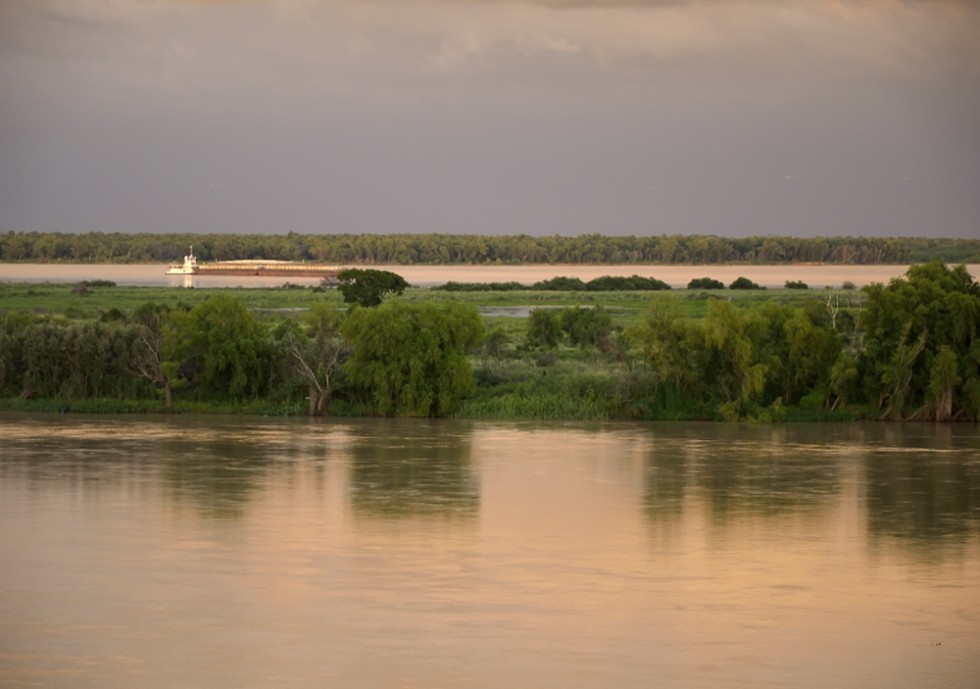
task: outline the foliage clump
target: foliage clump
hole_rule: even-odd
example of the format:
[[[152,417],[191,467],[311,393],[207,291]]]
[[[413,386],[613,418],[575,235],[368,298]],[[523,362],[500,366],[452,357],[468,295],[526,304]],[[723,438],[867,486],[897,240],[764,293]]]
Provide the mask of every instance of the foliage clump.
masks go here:
[[[708,277],[703,277],[701,278],[695,278],[690,281],[687,286],[688,289],[715,289],[720,290],[725,288],[724,282]]]
[[[400,275],[389,271],[369,269],[347,269],[339,272],[336,279],[339,283],[339,288],[346,303],[367,307],[378,306],[387,294],[401,295],[409,285]]]
[[[877,283],[865,286],[866,305],[860,320],[864,335],[864,347],[859,357],[865,393],[874,403],[880,418],[891,419],[911,417],[943,421],[953,418],[980,420],[980,286],[962,266],[951,269],[939,262],[911,266],[905,278],[892,279],[887,286]]]
[[[729,286],[729,289],[736,290],[758,290],[763,289],[760,285],[745,277],[741,276],[733,281]]]
[[[0,407],[75,409],[274,409],[278,413],[351,413],[420,416],[470,415],[492,417],[531,415],[535,418],[688,418],[778,420],[785,418],[874,418],[894,420],[980,420],[980,287],[965,268],[933,263],[913,266],[904,277],[851,292],[778,294],[773,298],[725,293],[725,300],[706,293],[694,300],[658,293],[638,321],[602,305],[553,306],[577,298],[573,295],[540,295],[527,318],[486,316],[487,329],[475,308],[447,295],[420,303],[413,301],[421,292],[372,307],[342,308],[336,293],[318,299],[308,310],[271,309],[260,295],[196,289],[167,304],[147,302],[136,308],[93,304],[101,295],[89,295],[82,309],[70,285],[56,287],[63,296],[58,309],[42,310],[31,305],[55,286],[1,287],[0,292],[28,301],[21,311],[0,299]]]
[[[355,309],[345,320],[341,329],[353,352],[345,366],[350,381],[361,393],[372,410],[381,415],[442,416],[449,414],[462,398],[474,392],[475,382],[467,353],[481,342],[483,335],[482,320],[473,306],[455,303],[414,305],[392,302],[373,309]]]

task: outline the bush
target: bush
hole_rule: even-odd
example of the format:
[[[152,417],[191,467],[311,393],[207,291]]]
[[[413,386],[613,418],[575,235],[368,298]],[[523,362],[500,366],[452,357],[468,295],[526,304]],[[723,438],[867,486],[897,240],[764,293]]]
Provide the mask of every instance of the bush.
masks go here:
[[[693,279],[688,283],[687,288],[690,289],[724,289],[725,285],[721,281],[707,277]]]
[[[526,343],[531,347],[553,348],[557,346],[561,337],[561,327],[558,316],[554,311],[546,309],[532,309],[529,314]]]
[[[763,288],[761,286],[747,278],[739,276],[729,286],[730,289],[735,290],[758,290]]]
[[[500,291],[516,291],[528,289],[526,286],[518,282],[467,283],[450,281],[442,285],[437,285],[430,289],[438,291],[459,292]]]
[[[586,291],[586,285],[581,279],[572,277],[558,276],[548,280],[540,281],[532,285],[531,289],[549,291]]]
[[[619,276],[603,276],[592,280],[585,284],[588,291],[650,291],[671,290],[670,285],[658,279],[635,275],[629,277]]]
[[[791,281],[787,280],[785,283],[785,288],[790,289],[803,289],[801,290],[809,289],[809,286],[805,283],[801,281]]]

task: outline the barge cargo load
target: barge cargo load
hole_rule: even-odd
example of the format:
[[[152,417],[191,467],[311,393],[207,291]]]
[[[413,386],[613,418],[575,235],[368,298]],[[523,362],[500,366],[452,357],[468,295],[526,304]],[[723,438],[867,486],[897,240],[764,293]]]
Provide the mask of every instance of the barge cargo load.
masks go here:
[[[172,264],[165,273],[170,275],[217,276],[249,276],[272,277],[317,278],[336,278],[341,268],[335,265],[264,259],[252,259],[198,263],[192,247],[190,253],[184,257],[183,264]]]

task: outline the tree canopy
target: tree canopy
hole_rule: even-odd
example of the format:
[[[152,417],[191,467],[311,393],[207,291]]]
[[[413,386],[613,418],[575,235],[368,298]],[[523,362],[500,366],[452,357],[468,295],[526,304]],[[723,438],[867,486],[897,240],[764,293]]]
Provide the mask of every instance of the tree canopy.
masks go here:
[[[340,284],[339,288],[346,303],[367,307],[373,307],[379,305],[387,294],[401,295],[409,285],[401,276],[389,271],[370,269],[347,269],[338,273],[337,278]]]
[[[963,266],[949,268],[939,262],[911,266],[905,277],[892,279],[886,286],[878,283],[864,287],[867,300],[861,320],[865,341],[860,362],[863,366],[865,387],[870,396],[877,392],[877,404],[882,418],[902,418],[909,413],[940,420],[958,415],[973,419],[980,417],[980,287]]]
[[[173,311],[163,325],[163,351],[166,374],[172,386],[187,385],[199,390],[201,394],[240,399],[258,394],[264,389],[267,354],[265,334],[262,327],[240,301],[224,294],[216,294],[189,311]]]
[[[297,261],[326,261],[345,265],[422,264],[708,264],[731,263],[762,264],[809,262],[845,264],[901,264],[937,260],[949,263],[980,263],[980,240],[970,239],[855,237],[821,237],[809,238],[764,236],[737,238],[703,235],[608,236],[597,234],[566,236],[431,234],[287,234],[105,233],[57,233],[0,231],[0,262],[165,263],[179,259],[191,243],[200,261],[266,258]]]
[[[384,415],[425,416],[442,416],[451,412],[460,399],[473,392],[476,383],[466,353],[481,342],[483,335],[482,321],[474,306],[457,303],[424,303],[419,305],[391,302],[371,309],[356,309],[343,321],[342,330],[353,352],[345,367],[353,384],[362,390],[377,413]]]

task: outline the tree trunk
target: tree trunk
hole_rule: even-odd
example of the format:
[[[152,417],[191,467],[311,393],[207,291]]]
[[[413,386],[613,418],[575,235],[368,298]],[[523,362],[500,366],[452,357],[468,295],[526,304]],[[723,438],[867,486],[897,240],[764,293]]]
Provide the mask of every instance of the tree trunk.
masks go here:
[[[310,417],[321,415],[326,407],[329,397],[329,390],[311,385],[309,388],[308,403],[308,414]]]

